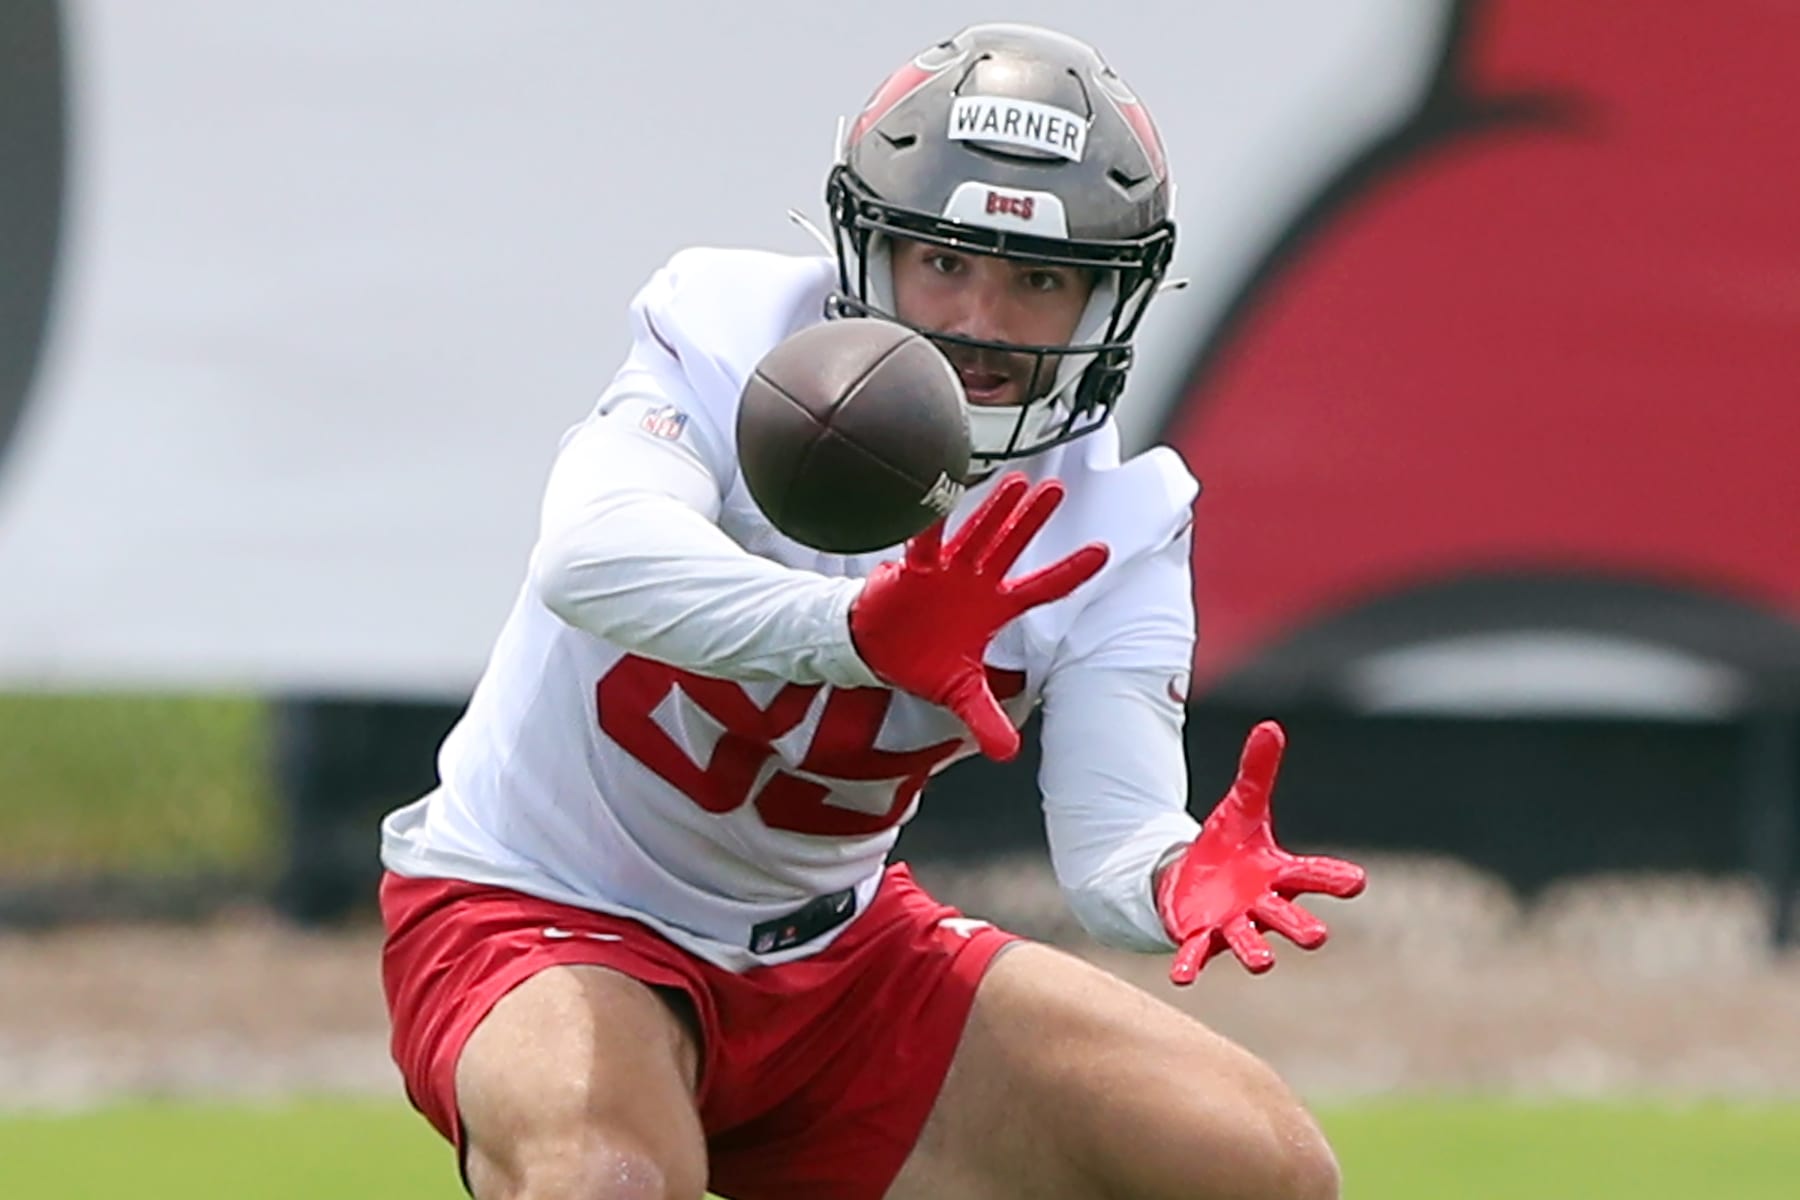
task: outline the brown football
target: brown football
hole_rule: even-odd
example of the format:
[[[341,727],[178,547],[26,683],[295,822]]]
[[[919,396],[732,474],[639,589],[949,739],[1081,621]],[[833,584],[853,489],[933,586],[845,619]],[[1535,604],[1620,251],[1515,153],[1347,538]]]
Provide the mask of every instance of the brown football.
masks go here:
[[[737,453],[748,491],[773,525],[790,538],[812,548],[840,554],[862,553],[899,545],[947,513],[961,495],[969,463],[970,439],[962,385],[947,360],[927,338],[896,323],[855,317],[814,325],[782,341],[761,360],[744,386],[736,422]]]

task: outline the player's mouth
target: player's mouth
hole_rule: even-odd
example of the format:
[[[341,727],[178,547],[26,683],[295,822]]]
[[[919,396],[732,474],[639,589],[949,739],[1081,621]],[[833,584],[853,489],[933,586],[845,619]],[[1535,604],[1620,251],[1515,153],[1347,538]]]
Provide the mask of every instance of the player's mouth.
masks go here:
[[[957,374],[970,403],[979,406],[1017,405],[1019,388],[1015,374],[1010,368],[997,362],[955,362]]]
[[[974,371],[959,369],[958,373],[970,403],[982,406],[994,406],[1010,403],[1011,382],[1010,376],[1000,373]]]

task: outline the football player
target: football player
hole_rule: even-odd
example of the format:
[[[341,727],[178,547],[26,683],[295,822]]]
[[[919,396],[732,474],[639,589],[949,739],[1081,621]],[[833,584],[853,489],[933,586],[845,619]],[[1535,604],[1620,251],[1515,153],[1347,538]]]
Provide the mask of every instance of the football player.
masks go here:
[[[933,771],[974,751],[1009,758],[1028,713],[1043,707],[1041,794],[1056,875],[1076,915],[1105,944],[1173,954],[1176,984],[1227,949],[1256,971],[1271,964],[1266,928],[1316,947],[1326,928],[1291,900],[1301,892],[1356,893],[1363,874],[1348,862],[1288,856],[1269,837],[1268,805],[1283,735],[1267,722],[1252,732],[1235,786],[1202,826],[1186,812],[1183,690],[1196,636],[1189,578],[1191,475],[1166,448],[1122,461],[1112,419],[1139,320],[1163,283],[1173,244],[1169,167],[1146,110],[1090,46],[1040,28],[988,24],[930,48],[889,77],[848,130],[826,189],[836,253],[814,258],[708,249],[680,252],[631,305],[632,351],[590,417],[567,435],[549,481],[530,569],[465,717],[443,745],[439,788],[383,823],[385,971],[395,1054],[414,1102],[459,1151],[468,1189],[481,1200],[697,1199],[708,1186],[735,1200],[1132,1196],[1321,1200],[1338,1192],[1334,1157],[1307,1112],[1264,1064],[1175,1009],[1060,951],[1024,941],[934,900],[886,857]],[[830,314],[884,316],[928,333],[955,366],[967,393],[976,467],[956,513],[903,548],[850,558],[807,550],[771,527],[738,479],[732,433],[743,380],[770,347]]]

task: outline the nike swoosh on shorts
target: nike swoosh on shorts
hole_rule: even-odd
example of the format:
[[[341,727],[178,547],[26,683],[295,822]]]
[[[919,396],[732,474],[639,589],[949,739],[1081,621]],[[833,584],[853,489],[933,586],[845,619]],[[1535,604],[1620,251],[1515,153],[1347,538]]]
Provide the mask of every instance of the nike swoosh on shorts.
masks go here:
[[[618,934],[571,930],[549,925],[542,930],[542,936],[549,940],[567,940],[580,937],[598,941],[615,942],[624,940],[622,936]]]

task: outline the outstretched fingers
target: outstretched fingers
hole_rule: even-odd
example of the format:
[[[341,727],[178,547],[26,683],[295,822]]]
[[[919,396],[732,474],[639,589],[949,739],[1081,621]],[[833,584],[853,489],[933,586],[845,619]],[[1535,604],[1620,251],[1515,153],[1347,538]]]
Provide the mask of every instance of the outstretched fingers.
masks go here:
[[[945,524],[944,519],[940,519],[906,542],[905,548],[905,563],[908,568],[916,571],[936,569],[940,564],[942,557],[942,541]]]
[[[1038,534],[1062,501],[1065,489],[1059,480],[1048,479],[1035,486],[995,534],[991,544],[984,549],[978,545],[976,567],[978,572],[989,575],[1004,575],[1014,564],[1032,539]]]
[[[972,553],[978,563],[982,557],[982,550],[994,540],[1024,499],[1029,488],[1025,476],[1017,471],[1004,476],[950,538],[946,546],[946,559],[957,559]]]
[[[1256,725],[1249,734],[1241,756],[1239,770],[1231,791],[1237,797],[1239,810],[1252,821],[1265,822],[1269,816],[1271,796],[1285,746],[1285,733],[1277,722],[1265,720]]]
[[[1324,944],[1328,937],[1328,928],[1323,921],[1300,906],[1278,896],[1270,895],[1259,900],[1250,908],[1250,915],[1264,927],[1280,934],[1304,949],[1315,949]]]
[[[1015,616],[1036,606],[1062,598],[1094,576],[1109,561],[1110,549],[1102,543],[1089,543],[1062,559],[1005,583],[1002,588],[1010,602],[1011,615]]]
[[[1275,966],[1275,957],[1273,948],[1252,923],[1248,916],[1240,916],[1222,926],[1220,933],[1224,941],[1246,970],[1253,974],[1261,974]]]
[[[1351,898],[1361,893],[1366,886],[1367,876],[1364,868],[1344,860],[1326,856],[1297,856],[1284,868],[1276,882],[1277,887],[1291,893],[1309,892],[1326,894],[1339,898]]]
[[[1226,944],[1211,928],[1191,935],[1183,941],[1175,956],[1170,969],[1170,980],[1174,985],[1183,986],[1191,984],[1209,960],[1225,949]]]

